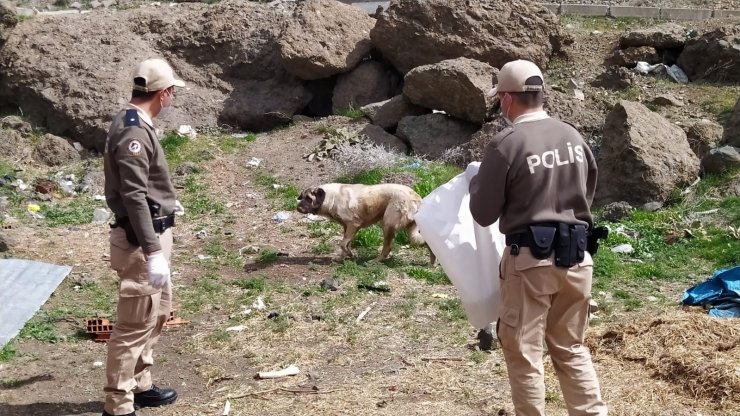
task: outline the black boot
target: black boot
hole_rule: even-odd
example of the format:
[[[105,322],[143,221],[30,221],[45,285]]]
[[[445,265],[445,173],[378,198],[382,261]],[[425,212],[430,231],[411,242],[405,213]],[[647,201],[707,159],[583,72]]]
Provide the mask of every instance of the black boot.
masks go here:
[[[491,351],[493,348],[493,344],[494,338],[492,333],[485,329],[480,329],[478,333],[477,337],[479,341],[479,348],[483,351]]]
[[[137,416],[135,412],[133,412],[120,416]],[[102,416],[114,416],[104,411],[102,414]]]
[[[160,388],[153,384],[150,390],[143,392],[134,394],[134,403],[136,408],[151,407],[157,407],[167,405],[173,403],[177,398],[177,393],[174,389]]]

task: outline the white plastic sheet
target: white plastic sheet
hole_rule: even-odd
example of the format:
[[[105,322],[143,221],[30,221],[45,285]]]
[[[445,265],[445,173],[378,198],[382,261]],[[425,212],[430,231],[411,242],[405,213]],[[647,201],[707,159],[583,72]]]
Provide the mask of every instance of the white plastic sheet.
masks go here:
[[[416,222],[425,240],[437,257],[440,264],[457,290],[470,323],[477,328],[483,329],[498,319],[498,305],[500,301],[499,276],[499,265],[505,245],[505,236],[499,232],[498,222],[488,227],[482,227],[475,222],[469,209],[469,183],[464,174],[460,174],[425,197],[415,217]]]

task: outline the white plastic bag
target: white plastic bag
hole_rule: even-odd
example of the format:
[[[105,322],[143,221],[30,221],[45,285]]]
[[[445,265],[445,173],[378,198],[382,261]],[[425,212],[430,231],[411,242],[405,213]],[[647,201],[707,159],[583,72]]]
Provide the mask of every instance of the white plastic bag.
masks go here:
[[[498,319],[498,305],[500,301],[499,276],[499,265],[505,245],[505,236],[499,232],[498,222],[488,227],[482,227],[475,222],[469,209],[469,183],[464,174],[460,174],[425,197],[415,217],[416,222],[423,237],[437,257],[440,264],[457,290],[469,321],[474,327],[482,329]]]

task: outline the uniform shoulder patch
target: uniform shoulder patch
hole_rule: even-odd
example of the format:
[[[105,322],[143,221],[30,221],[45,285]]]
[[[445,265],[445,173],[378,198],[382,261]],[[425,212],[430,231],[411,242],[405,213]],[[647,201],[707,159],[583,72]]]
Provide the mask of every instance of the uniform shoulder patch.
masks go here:
[[[142,139],[134,137],[124,140],[119,147],[121,156],[142,156],[146,154],[147,150],[144,143]]]
[[[128,127],[131,126],[139,126],[140,124],[140,120],[138,112],[136,109],[129,109],[127,110],[126,110],[124,122],[124,126]]]

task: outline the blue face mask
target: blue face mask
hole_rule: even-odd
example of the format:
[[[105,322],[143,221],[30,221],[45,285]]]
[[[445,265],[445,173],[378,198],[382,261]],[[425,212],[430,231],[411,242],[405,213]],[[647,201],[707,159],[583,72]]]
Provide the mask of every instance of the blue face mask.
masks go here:
[[[159,113],[158,112],[157,118],[162,118],[166,117],[171,113],[173,109],[171,103],[172,105],[172,93],[170,92],[165,92],[165,94],[170,94],[170,98],[169,102],[166,106],[162,104],[162,106]]]

